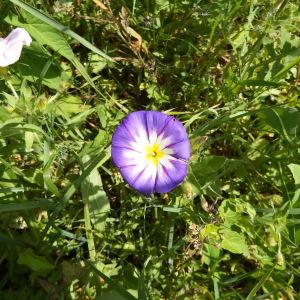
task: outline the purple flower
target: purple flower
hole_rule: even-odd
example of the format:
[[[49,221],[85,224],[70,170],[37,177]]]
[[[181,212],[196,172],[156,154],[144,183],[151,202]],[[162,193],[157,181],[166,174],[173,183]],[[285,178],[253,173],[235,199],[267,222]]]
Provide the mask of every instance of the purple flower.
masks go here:
[[[186,131],[181,122],[180,122],[173,117],[157,111],[139,111],[131,113],[125,117],[117,128],[113,136],[111,152],[113,161],[120,171],[123,177],[129,184],[129,185],[142,194],[149,195],[153,193],[167,193],[183,181],[187,173],[188,161],[190,157],[190,145]]]

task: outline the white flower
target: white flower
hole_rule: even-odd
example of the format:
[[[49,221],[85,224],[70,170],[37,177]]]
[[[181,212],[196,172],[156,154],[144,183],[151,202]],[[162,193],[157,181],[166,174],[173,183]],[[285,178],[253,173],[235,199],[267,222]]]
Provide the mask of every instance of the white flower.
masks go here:
[[[22,28],[17,28],[13,30],[12,30],[10,34],[5,38],[4,39],[0,38],[0,67],[5,67],[14,63],[20,58],[21,53],[23,45],[29,46],[31,44],[32,40],[30,36],[26,30]]]

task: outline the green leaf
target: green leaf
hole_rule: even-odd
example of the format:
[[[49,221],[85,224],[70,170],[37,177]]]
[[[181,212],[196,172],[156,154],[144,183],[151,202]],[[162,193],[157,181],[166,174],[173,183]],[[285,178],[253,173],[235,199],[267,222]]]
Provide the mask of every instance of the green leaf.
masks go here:
[[[293,176],[295,184],[295,191],[294,196],[292,200],[292,203],[297,207],[299,207],[299,203],[298,205],[296,204],[300,202],[300,166],[300,165],[296,164],[289,164],[288,167],[290,170]]]
[[[54,28],[33,16],[25,12],[23,12],[24,21],[22,21],[14,15],[8,15],[5,19],[6,22],[13,25],[22,27],[28,31],[31,36],[38,42],[42,45],[47,45],[53,49],[53,50],[66,58],[71,61],[75,56],[69,44],[65,38],[63,34]]]
[[[296,164],[289,164],[288,167],[292,173],[295,183],[295,185],[300,185],[300,165]]]
[[[222,248],[236,254],[242,254],[246,256],[250,255],[249,254],[249,250],[245,239],[245,236],[241,233],[236,232],[231,230],[227,228],[224,228],[221,233],[222,240],[221,245]]]
[[[202,260],[206,265],[211,266],[215,264],[218,259],[220,254],[220,250],[219,248],[215,246],[210,244],[204,243],[203,247]]]
[[[30,152],[32,149],[32,145],[33,147],[35,133],[34,133],[31,131],[25,131],[25,150],[26,152]]]
[[[252,207],[250,203],[247,202],[237,198],[235,199],[229,199],[222,201],[222,202],[218,210],[220,215],[220,217],[224,219],[224,224],[226,224],[226,226],[237,225],[241,222],[244,223],[243,221],[246,213],[249,216],[251,221],[254,221],[255,215],[256,217],[256,212],[254,208]]]
[[[47,199],[42,199],[38,201],[29,201],[17,203],[0,204],[0,212],[9,212],[20,211],[24,210],[27,211],[31,209],[50,209],[54,207],[54,206],[53,202]],[[0,192],[1,194],[3,191],[3,189],[1,189]]]
[[[265,282],[270,276],[274,269],[274,267],[269,270],[269,271],[264,273],[264,274],[253,288],[248,295],[245,300],[249,300],[254,299],[254,297],[255,295]]]
[[[18,259],[18,264],[27,266],[30,269],[35,272],[37,272],[41,275],[42,275],[46,276],[50,271],[54,269],[54,267],[50,262],[49,263],[45,257],[36,255],[33,251],[32,249],[26,249],[25,251],[20,253]]]
[[[93,113],[95,109],[93,108],[89,108],[91,109],[87,109],[78,114],[72,118],[68,120],[69,121],[65,124],[67,125],[71,125],[81,123],[83,123],[89,115]]]
[[[71,95],[69,95],[56,100],[53,104],[53,102],[48,105],[47,110],[49,112],[54,112],[56,115],[61,116],[68,116],[81,113],[86,114],[86,111],[90,112],[89,110],[90,106],[83,103],[80,97]],[[71,120],[68,122],[71,122],[72,118]]]
[[[42,232],[40,242],[44,239],[48,231],[52,225],[53,224],[53,220],[57,217],[59,213],[65,206],[74,193],[75,193],[80,186],[83,181],[94,169],[99,167],[107,161],[110,157],[110,149],[107,149],[106,151],[100,154],[96,155],[96,156],[84,170],[82,174],[69,186],[67,190],[58,203],[56,207],[52,213],[47,224]]]
[[[69,60],[85,79],[94,89],[100,93],[95,85],[84,67],[76,57],[73,52],[70,46],[62,33],[50,25],[44,22],[30,14],[23,12],[23,17],[25,21],[20,21],[16,16],[12,15],[8,15],[5,19],[7,23],[17,26],[22,27],[28,31],[31,36],[35,39],[42,45],[47,45],[55,51]]]
[[[279,107],[275,108],[265,108],[261,110],[258,114],[259,117],[264,120],[267,124],[273,128],[281,134],[290,142],[292,142],[292,140],[297,138],[297,129],[300,123],[300,111],[296,108],[288,108]]]
[[[194,166],[194,173],[195,171],[201,176],[205,176],[210,175],[214,173],[216,173],[223,167],[226,160],[226,158],[222,156],[208,156],[202,159],[200,163]]]
[[[97,231],[103,231],[105,228],[105,223],[107,215],[110,209],[110,205],[108,197],[103,189],[102,180],[100,175],[97,169],[94,169],[82,182],[81,186],[81,190],[83,201],[86,205],[88,205],[90,217],[92,223],[94,227]],[[83,157],[83,163],[85,164],[90,161],[90,157],[87,155]]]
[[[246,80],[243,80],[238,83],[239,85],[246,86],[277,86],[279,85],[278,82],[267,81],[258,79],[250,79]]]
[[[190,165],[190,171],[187,178],[188,183],[192,184],[192,188],[198,189],[198,191],[193,191],[198,194],[204,190],[208,193],[214,196],[219,193],[219,179],[226,162],[226,158],[222,156],[208,156],[195,163]]]
[[[62,69],[55,61],[52,55],[44,50],[42,48],[37,42],[33,41],[29,48],[24,48],[21,55],[20,62],[11,66],[14,70],[20,74],[24,78],[32,82],[39,82],[49,87],[59,91],[63,91],[64,85],[69,79],[66,73]]]
[[[91,268],[93,272],[100,276],[105,280],[108,285],[112,287],[114,291],[115,291],[123,297],[118,299],[134,300],[137,300],[137,298],[132,295],[126,290],[121,286],[120,287],[119,283],[111,279],[111,278],[101,271],[93,264],[89,262],[87,262]]]
[[[59,23],[30,5],[20,0],[9,0],[13,3],[17,5],[26,11],[31,15],[31,18],[35,18],[38,19],[44,23],[47,24],[63,33],[68,35],[76,40],[86,47],[104,58],[109,61],[113,61],[110,57],[96,47],[85,39],[80,36],[68,28]]]

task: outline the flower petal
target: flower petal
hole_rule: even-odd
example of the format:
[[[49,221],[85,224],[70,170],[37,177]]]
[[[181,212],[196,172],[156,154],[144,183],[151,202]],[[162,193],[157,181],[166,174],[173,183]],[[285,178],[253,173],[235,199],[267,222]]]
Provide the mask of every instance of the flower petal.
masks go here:
[[[21,28],[15,28],[4,40],[3,38],[0,42],[0,65],[1,67],[5,67],[16,62],[20,57],[23,45],[27,45],[28,46],[31,44],[32,40],[27,31]]]
[[[114,164],[119,167],[123,167],[132,165],[143,164],[145,161],[145,154],[140,152],[138,152],[133,149],[128,147],[128,148],[113,146],[111,150],[111,153]]]
[[[190,148],[189,145],[188,137],[185,129],[181,122],[180,122],[173,117],[170,117],[171,119],[164,128],[158,138],[160,144],[162,148],[162,149],[170,147],[173,145],[179,144],[183,142],[184,143],[180,145],[180,149],[181,148],[188,146],[189,147],[185,150],[188,151],[188,153],[184,154],[182,158],[186,157],[189,158],[189,151]]]
[[[157,171],[156,167],[150,162],[145,162],[140,164],[127,166],[119,168],[122,175],[132,188],[145,195],[149,195],[155,192],[155,190],[154,190]]]
[[[188,166],[186,161],[172,157],[167,155],[167,156],[161,159],[158,167],[158,171],[155,186],[155,191],[158,193],[166,193],[173,189],[183,181],[187,174],[187,170]]]
[[[113,136],[112,141],[112,147],[126,147],[124,148],[130,147],[139,152],[144,151],[145,147],[149,145],[149,141],[145,122],[144,113],[146,113],[142,111],[137,111],[139,112],[134,112],[130,114],[124,119],[123,119],[121,123],[116,130]]]
[[[182,141],[172,144],[172,143],[166,146],[166,147],[162,150],[168,153],[172,156],[176,158],[186,160],[186,161],[189,160],[190,156],[190,144],[188,139]]]
[[[168,124],[170,122],[173,120],[173,117],[167,115],[157,111],[146,111],[144,115],[146,127],[147,129],[147,135],[148,133],[150,143],[156,143],[157,141],[158,136],[161,134]]]
[[[10,32],[10,33],[5,39],[8,45],[11,43],[18,42],[22,43],[23,45],[30,46],[32,40],[30,36],[26,30],[22,28],[15,28],[15,29]]]

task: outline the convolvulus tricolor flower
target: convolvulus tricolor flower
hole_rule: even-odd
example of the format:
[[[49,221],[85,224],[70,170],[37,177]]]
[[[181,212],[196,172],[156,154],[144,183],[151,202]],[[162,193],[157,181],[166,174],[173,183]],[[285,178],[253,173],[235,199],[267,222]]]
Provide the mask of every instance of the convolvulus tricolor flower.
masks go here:
[[[173,117],[157,111],[139,111],[131,113],[125,117],[117,128],[113,136],[111,152],[113,161],[118,168],[122,176],[129,184],[132,188],[145,195],[149,195],[155,193],[165,193],[170,191],[183,181],[187,173],[188,162],[190,155],[190,145],[186,131],[181,122]]]

